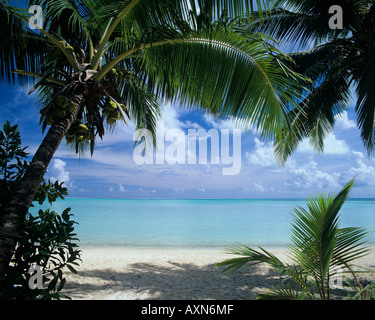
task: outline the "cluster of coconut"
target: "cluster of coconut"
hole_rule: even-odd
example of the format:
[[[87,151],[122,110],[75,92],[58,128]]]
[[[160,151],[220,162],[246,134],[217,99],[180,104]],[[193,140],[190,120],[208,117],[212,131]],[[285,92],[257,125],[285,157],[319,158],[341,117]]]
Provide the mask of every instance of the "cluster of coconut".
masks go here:
[[[54,102],[54,106],[51,108],[45,109],[47,108],[41,109],[40,113],[46,117],[46,122],[48,125],[52,125],[57,121],[65,118],[69,113],[73,112],[76,106],[72,101],[70,105],[69,104],[69,109],[68,106],[69,100],[66,96],[61,95],[56,98]]]
[[[68,143],[72,143],[77,142],[75,143],[80,143],[93,140],[95,136],[93,130],[89,129],[88,125],[81,123],[77,120],[70,128],[67,133],[65,138]]]
[[[107,77],[107,79],[112,80],[119,78],[122,78],[127,75],[127,72],[128,71],[119,69],[113,68],[108,72]]]
[[[118,120],[122,119],[121,113],[118,108],[120,108],[118,106],[113,100],[109,99],[105,104],[102,111],[103,116],[106,116],[106,120],[108,124],[112,125]],[[125,112],[126,108],[124,104],[119,104],[119,105]]]

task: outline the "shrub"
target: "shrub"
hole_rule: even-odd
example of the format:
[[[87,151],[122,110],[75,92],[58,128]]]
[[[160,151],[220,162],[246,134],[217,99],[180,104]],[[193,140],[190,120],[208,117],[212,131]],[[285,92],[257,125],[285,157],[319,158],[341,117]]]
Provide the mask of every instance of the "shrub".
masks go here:
[[[63,274],[65,267],[76,274],[74,266],[79,265],[80,257],[80,251],[75,241],[78,241],[74,232],[74,222],[71,218],[70,208],[65,209],[61,215],[48,208],[44,210],[40,209],[35,217],[29,213],[24,217],[19,217],[19,223],[21,236],[4,279],[0,279],[0,299],[53,299],[70,298],[61,293],[66,281]],[[8,121],[3,126],[3,131],[0,130],[0,173],[1,177],[0,190],[1,195],[0,202],[0,215],[2,215],[10,201],[12,195],[29,164],[26,160],[27,155],[26,148],[21,148],[21,140],[17,125],[12,127]],[[57,182],[43,181],[34,199],[37,205],[42,205],[46,200],[51,204],[58,199],[63,199],[67,194],[67,190],[62,183]],[[35,289],[34,283],[37,275],[41,281]],[[36,269],[38,273],[31,272]]]

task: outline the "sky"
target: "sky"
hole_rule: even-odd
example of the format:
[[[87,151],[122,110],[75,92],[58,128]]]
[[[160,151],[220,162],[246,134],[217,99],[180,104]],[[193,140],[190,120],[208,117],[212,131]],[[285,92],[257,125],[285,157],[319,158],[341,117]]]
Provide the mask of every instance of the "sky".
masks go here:
[[[177,104],[164,103],[162,120],[166,137],[181,137],[175,141],[164,141],[164,154],[160,149],[160,140],[158,150],[155,154],[153,164],[139,164],[133,138],[135,129],[132,123],[127,126],[120,122],[113,133],[107,133],[102,141],[97,141],[95,152],[91,158],[90,154],[79,157],[70,151],[62,143],[51,162],[45,175],[45,179],[64,181],[71,197],[100,198],[118,198],[141,199],[145,198],[168,199],[219,199],[294,198],[306,198],[314,195],[318,192],[336,193],[351,179],[356,176],[356,181],[350,196],[358,198],[375,198],[375,159],[369,159],[360,137],[360,133],[356,125],[355,102],[354,93],[349,108],[337,120],[334,130],[326,139],[324,154],[318,154],[313,151],[306,139],[284,165],[280,167],[275,158],[272,144],[263,142],[254,132],[241,130],[240,149],[233,150],[233,142],[239,142],[238,137],[234,138],[234,124],[229,121],[221,121],[201,112],[183,109]],[[0,126],[7,120],[18,125],[22,136],[23,146],[27,146],[31,158],[44,137],[39,123],[36,93],[28,95],[28,89],[15,85],[11,86],[0,83]],[[222,130],[229,130],[229,155],[235,156],[232,165],[222,153],[218,154],[218,165],[210,156],[210,143],[208,149],[207,164],[189,164],[189,158],[192,154],[193,147],[189,143],[188,130],[213,130],[221,138]],[[230,175],[222,174],[233,165]],[[181,159],[185,160],[185,164],[172,163]],[[202,154],[199,149],[195,148],[197,157]],[[156,153],[161,163],[156,163]],[[219,150],[227,149],[221,144]]]
[[[369,159],[362,143],[355,119],[355,96],[353,96],[350,106],[337,120],[334,131],[326,138],[324,154],[317,154],[311,148],[308,141],[304,141],[284,166],[280,166],[275,159],[272,144],[264,142],[252,131],[241,130],[240,136],[234,136],[235,125],[230,121],[222,121],[201,112],[181,108],[178,104],[172,105],[167,102],[163,104],[163,123],[159,123],[159,130],[163,127],[166,139],[158,141],[158,151],[154,153],[153,164],[140,164],[139,153],[134,147],[134,124],[119,123],[113,133],[107,133],[102,141],[98,139],[93,157],[89,154],[80,157],[68,150],[63,142],[49,165],[45,179],[64,181],[70,197],[141,199],[210,199],[305,198],[313,196],[318,192],[336,193],[351,179],[357,177],[351,196],[357,198],[375,198],[375,159]],[[28,95],[28,89],[15,85],[11,86],[0,84],[1,103],[0,124],[7,120],[19,126],[23,144],[32,157],[43,138],[41,127],[39,126],[37,98],[35,93]],[[211,143],[207,144],[207,158],[200,152],[198,139],[196,143],[196,164],[189,164],[189,157],[194,156],[192,144],[187,142],[195,139],[193,135],[189,136],[189,131],[199,129],[216,133],[219,137],[219,151],[225,150],[229,151],[229,158],[220,153],[216,159],[210,157]],[[229,133],[229,148],[224,148],[222,136],[222,132]],[[199,158],[200,153],[207,163],[203,165]],[[159,145],[164,141],[164,153]],[[237,148],[233,150],[233,142],[237,142]],[[185,164],[178,163],[180,159],[185,160]],[[230,174],[225,176],[224,167]],[[157,152],[160,163],[156,163]],[[159,131],[158,138],[163,134]],[[206,145],[203,139],[202,146]]]

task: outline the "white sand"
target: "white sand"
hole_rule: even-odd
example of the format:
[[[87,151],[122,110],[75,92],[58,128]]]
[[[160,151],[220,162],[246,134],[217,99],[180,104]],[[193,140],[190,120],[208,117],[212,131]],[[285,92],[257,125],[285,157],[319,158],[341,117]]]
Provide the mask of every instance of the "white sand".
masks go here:
[[[257,294],[276,285],[285,279],[263,264],[251,267],[246,267],[231,275],[226,275],[221,273],[222,268],[215,267],[215,264],[234,256],[223,253],[223,249],[130,249],[118,247],[113,248],[95,247],[83,247],[82,252],[83,263],[78,268],[78,275],[66,272],[67,282],[64,293],[74,299],[91,300],[95,299],[108,300],[149,300],[154,299],[177,300],[211,299],[216,300],[244,300],[255,299]],[[359,261],[360,266],[375,269],[375,250],[372,250],[371,254]],[[284,250],[270,249],[282,262],[287,259]],[[375,281],[375,274],[367,274],[360,277]]]

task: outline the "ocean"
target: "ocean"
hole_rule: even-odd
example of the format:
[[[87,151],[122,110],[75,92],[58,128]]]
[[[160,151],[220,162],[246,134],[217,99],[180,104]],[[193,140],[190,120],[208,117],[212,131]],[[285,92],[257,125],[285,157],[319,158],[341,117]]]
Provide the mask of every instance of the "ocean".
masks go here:
[[[298,199],[277,200],[144,200],[68,198],[54,202],[52,209],[61,214],[66,207],[71,207],[72,219],[80,223],[75,227],[80,246],[122,246],[136,248],[140,247],[155,248],[225,248],[239,243],[251,246],[259,245],[265,247],[284,247],[290,243],[290,236],[293,208],[299,206],[306,207],[306,201]],[[365,227],[371,232],[367,238],[368,245],[375,246],[375,199],[349,199],[342,208],[341,215],[340,227]],[[34,213],[42,207],[37,205],[30,212]]]

